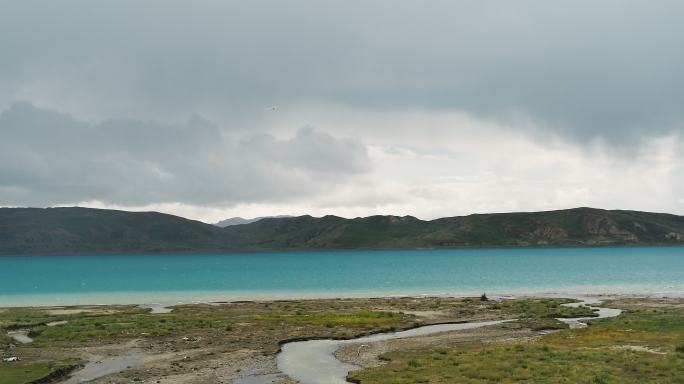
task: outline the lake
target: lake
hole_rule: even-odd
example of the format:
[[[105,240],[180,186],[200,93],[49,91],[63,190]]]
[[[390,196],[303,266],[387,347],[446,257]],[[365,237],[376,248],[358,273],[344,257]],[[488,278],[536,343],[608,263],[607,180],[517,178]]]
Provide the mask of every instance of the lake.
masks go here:
[[[0,256],[0,306],[142,303],[172,304],[181,302],[292,298],[414,295],[478,295],[485,291],[489,294],[633,294],[684,295],[684,247],[597,247],[585,248],[451,249],[447,250],[353,251],[159,254],[51,256]]]

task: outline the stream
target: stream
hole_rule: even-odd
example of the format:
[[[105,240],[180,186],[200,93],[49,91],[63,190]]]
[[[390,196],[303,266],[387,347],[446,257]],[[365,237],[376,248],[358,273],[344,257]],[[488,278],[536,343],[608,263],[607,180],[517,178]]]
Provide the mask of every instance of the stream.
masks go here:
[[[347,344],[368,343],[393,339],[422,336],[444,332],[471,329],[500,324],[509,320],[500,320],[454,324],[429,325],[404,331],[372,335],[350,340],[334,340],[330,339],[303,341],[287,343],[283,345],[277,357],[277,366],[280,371],[301,384],[347,384],[346,377],[350,371],[361,369],[360,366],[339,361],[334,354],[336,350]],[[592,317],[568,318],[559,318],[558,320],[568,324],[570,328],[582,328],[587,327],[586,321],[592,319],[614,317],[619,315],[622,311],[618,309],[594,307],[590,304],[599,304],[600,301],[581,297],[582,302],[563,304],[569,307],[576,307],[585,305],[597,311],[598,316]],[[253,380],[252,383],[270,383],[270,377],[264,377],[264,381]]]
[[[589,325],[585,322],[592,319],[615,317],[621,314],[623,310],[617,309],[591,306],[591,304],[599,304],[600,301],[589,299],[584,299],[583,301],[574,303],[562,304],[563,306],[570,307],[577,307],[585,305],[593,309],[599,316],[590,317],[568,318],[558,318],[556,319],[568,325],[572,329],[585,328]]]
[[[404,331],[372,335],[350,340],[333,340],[329,339],[294,342],[284,344],[277,358],[277,365],[280,371],[303,384],[347,384],[346,377],[350,371],[361,369],[360,366],[343,362],[337,359],[333,353],[343,345],[355,343],[370,343],[387,340],[428,335],[437,333],[478,328],[502,323],[509,320],[501,320],[497,321],[489,321],[465,323],[429,325]]]

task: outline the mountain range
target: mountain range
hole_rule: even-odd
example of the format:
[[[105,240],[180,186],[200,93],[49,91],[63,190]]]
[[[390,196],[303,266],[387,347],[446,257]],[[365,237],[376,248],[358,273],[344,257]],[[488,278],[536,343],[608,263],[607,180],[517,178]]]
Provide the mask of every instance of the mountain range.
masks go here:
[[[134,212],[74,207],[57,208],[0,208],[0,254],[11,255],[38,254],[121,253],[152,252],[197,252],[253,250],[360,249],[404,249],[427,248],[629,245],[684,244],[684,216],[634,211],[585,208],[538,212],[478,214],[443,218],[427,221],[410,216],[376,216],[348,219],[335,216],[313,217],[309,216],[264,218],[247,224],[222,227],[158,212]]]
[[[269,216],[259,217],[247,219],[240,217],[234,217],[223,220],[216,223],[214,225],[222,228],[235,225],[249,224],[260,220],[266,218],[278,218],[291,217],[293,216],[282,215],[277,216]]]

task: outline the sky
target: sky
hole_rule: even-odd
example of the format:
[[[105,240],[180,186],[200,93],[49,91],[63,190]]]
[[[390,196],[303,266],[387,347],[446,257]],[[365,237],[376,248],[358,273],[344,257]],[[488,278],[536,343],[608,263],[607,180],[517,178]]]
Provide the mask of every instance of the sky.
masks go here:
[[[376,0],[317,1],[138,1],[0,0],[0,206],[77,206],[165,212],[212,223],[233,216],[303,215],[356,217],[378,214],[411,215],[425,219],[476,213],[551,210],[582,206],[684,213],[684,1],[440,1]]]

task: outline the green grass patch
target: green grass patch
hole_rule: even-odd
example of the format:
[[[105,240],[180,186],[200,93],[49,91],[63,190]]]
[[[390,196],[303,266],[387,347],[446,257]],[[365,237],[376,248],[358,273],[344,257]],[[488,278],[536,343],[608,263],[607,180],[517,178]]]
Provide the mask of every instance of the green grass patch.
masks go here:
[[[96,341],[105,343],[114,340],[138,338],[143,336],[154,337],[175,334],[184,334],[198,330],[213,329],[227,329],[233,322],[230,317],[201,313],[165,314],[153,314],[144,313],[122,314],[86,317],[75,319],[66,324],[54,327],[38,327],[31,332],[35,345],[48,345],[53,344]]]
[[[43,378],[59,370],[68,369],[74,364],[70,362],[15,362],[13,363],[0,363],[0,384],[26,384]]]
[[[395,324],[407,318],[407,316],[398,313],[371,311],[366,310],[358,310],[345,313],[314,312],[312,313],[285,313],[262,315],[255,316],[253,319],[257,321],[262,321],[270,323],[280,323],[282,322],[295,325],[316,325],[349,326],[361,326],[365,328],[384,328]]]
[[[653,383],[684,383],[684,362],[680,357],[622,350],[582,349],[536,345],[511,345],[509,346],[479,347],[457,350],[452,348],[446,352],[435,349],[389,354],[390,363],[382,367],[352,373],[352,377],[366,384],[465,383],[601,383],[630,384]]]
[[[592,317],[598,315],[590,308],[585,306],[573,307],[562,306],[562,304],[570,303],[573,300],[565,299],[529,299],[525,300],[520,300],[496,302],[487,302],[487,309],[500,311],[502,316],[515,317],[519,318],[518,323],[527,328],[538,330],[565,329],[569,327],[555,318]]]
[[[560,305],[570,300],[558,299],[534,299],[497,302],[474,300],[446,300],[431,300],[377,301],[375,305],[395,309],[391,311],[368,308],[368,302],[340,301],[321,302],[313,301],[255,303],[221,306],[197,305],[178,306],[169,314],[151,314],[146,310],[131,306],[110,307],[94,312],[56,316],[40,309],[17,309],[0,312],[0,327],[4,336],[0,336],[0,347],[6,347],[10,341],[4,335],[6,329],[28,327],[32,328],[30,335],[35,340],[32,345],[38,347],[106,344],[136,338],[172,337],[196,334],[213,335],[229,333],[244,334],[245,328],[235,324],[253,324],[260,329],[249,327],[255,334],[269,331],[275,338],[285,327],[302,329],[298,336],[306,330],[312,335],[330,334],[339,337],[352,336],[361,332],[387,330],[411,326],[416,317],[400,313],[396,309],[411,310],[437,310],[444,311],[457,319],[475,320],[483,316],[487,318],[508,318],[517,317],[528,326],[543,329],[565,327],[553,317],[585,316],[593,314],[587,307],[569,308]],[[49,327],[40,324],[60,320],[68,320],[67,324]]]
[[[667,352],[673,351],[684,342],[684,311],[673,311],[653,309],[630,310],[615,318],[592,320],[589,328],[563,331],[545,336],[542,341],[558,345],[580,347],[600,347],[622,345],[633,345],[654,348]]]
[[[57,321],[65,319],[65,316],[54,316],[50,315],[44,311],[27,309],[9,309],[4,311],[0,312],[0,328],[9,329],[25,328],[53,321]]]
[[[684,383],[684,311],[678,308],[656,309],[630,309],[616,318],[591,320],[591,327],[580,329],[567,329],[547,335],[532,343],[518,345],[508,344],[499,345],[467,344],[459,347],[431,348],[392,352],[382,356],[383,360],[390,361],[386,365],[353,373],[352,377],[359,380],[364,384],[467,383],[591,383],[595,384]],[[533,303],[525,302],[509,303],[518,310],[525,308],[536,317],[528,317],[524,321],[539,321],[547,316],[560,317],[550,303]]]
[[[144,337],[150,338],[199,334],[210,335],[234,333],[239,334],[247,329],[251,332],[273,333],[284,327],[303,327],[312,331],[343,328],[355,332],[371,330],[391,329],[396,326],[405,326],[411,323],[412,316],[381,311],[333,309],[312,311],[305,308],[301,309],[292,308],[285,304],[272,305],[246,304],[241,312],[240,306],[179,306],[170,314],[151,314],[146,311],[135,311],[104,315],[76,317],[70,319],[68,323],[54,327],[40,326],[34,328],[30,334],[34,339],[33,346],[67,346],[77,344],[103,344],[123,340]],[[249,324],[246,328],[235,324]]]

